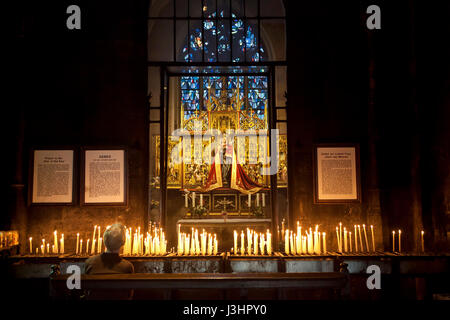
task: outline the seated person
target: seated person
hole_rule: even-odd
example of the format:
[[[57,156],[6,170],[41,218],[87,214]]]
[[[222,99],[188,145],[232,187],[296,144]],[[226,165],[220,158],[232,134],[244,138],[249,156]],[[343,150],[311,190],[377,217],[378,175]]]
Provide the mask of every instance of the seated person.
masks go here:
[[[85,263],[85,273],[90,275],[109,274],[134,273],[134,267],[132,263],[121,258],[119,254],[121,248],[125,242],[125,229],[123,225],[119,224],[114,224],[106,229],[103,236],[106,252],[100,254],[87,259]],[[131,298],[132,293],[127,290],[121,294],[118,292],[111,292],[111,290],[95,290],[95,292],[90,292],[88,295],[88,299],[124,299]]]

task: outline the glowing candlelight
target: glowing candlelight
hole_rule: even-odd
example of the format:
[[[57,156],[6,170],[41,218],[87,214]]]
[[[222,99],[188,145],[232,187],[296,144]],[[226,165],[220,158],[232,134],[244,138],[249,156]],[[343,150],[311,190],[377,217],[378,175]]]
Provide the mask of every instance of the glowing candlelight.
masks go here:
[[[363,224],[363,228],[365,239],[366,250],[367,252],[370,251],[370,248],[369,248],[367,236],[365,224]]]
[[[355,251],[358,252],[358,246],[357,233],[357,229],[356,225],[354,225],[354,229],[355,243]]]
[[[101,234],[101,228],[99,224],[98,229],[97,242],[98,248],[97,253],[101,253],[101,240],[100,242]]]
[[[257,232],[254,232],[254,242],[253,247],[254,251],[253,253],[254,255],[258,255],[258,236]]]
[[[268,229],[267,231],[267,242],[266,240],[267,253],[268,255],[272,255],[272,236]]]
[[[82,251],[80,250],[79,249],[79,233],[77,233],[76,248],[76,254],[80,254],[78,253]]]
[[[247,254],[250,255],[252,254],[251,250],[252,242],[252,238],[251,233],[248,227],[247,229]]]
[[[399,238],[399,252],[401,252],[401,231],[399,228],[398,232]]]
[[[372,243],[373,252],[375,252],[376,251],[375,246],[374,234],[374,230],[373,225],[369,226],[371,227],[371,231]]]
[[[360,225],[358,225],[358,231],[360,243],[361,248],[361,252],[364,252],[364,249],[362,241],[361,230]]]
[[[64,234],[61,235],[60,246],[60,253],[64,253],[65,250],[64,245]]]
[[[83,239],[80,240],[79,253],[81,254],[82,253]],[[88,241],[89,243],[89,238]]]
[[[103,242],[102,237],[99,238],[98,247],[98,253],[101,253],[102,249],[102,240]]]
[[[348,251],[347,238],[347,231],[345,227],[344,228],[344,252],[347,252]]]
[[[289,255],[289,230],[286,230],[285,233],[285,253]]]
[[[238,253],[237,247],[237,243],[238,235],[236,230],[234,230],[234,254],[237,255]]]
[[[44,248],[46,247],[43,245],[41,245],[41,252],[43,256],[45,253]]]
[[[240,249],[241,255],[245,255],[244,237],[244,233],[245,232],[241,231],[241,251]]]
[[[424,232],[422,229],[421,234],[421,244],[422,252],[424,252]]]
[[[90,240],[88,237],[87,241],[86,250],[86,254],[89,254],[89,251],[88,253],[89,249],[89,244]],[[81,253],[81,250],[80,251]]]
[[[339,236],[339,230],[337,226],[336,229],[337,240],[338,248],[338,252],[341,252],[341,248]]]
[[[339,240],[340,248],[339,250],[342,254],[342,224],[343,223],[339,222]]]
[[[393,247],[392,251],[395,252],[395,231],[392,231],[392,236],[393,242],[392,240]]]
[[[94,245],[95,241],[94,242],[97,228],[97,225],[95,225],[94,228],[92,240],[92,242],[91,255],[94,251],[95,247]]]
[[[264,239],[264,234],[260,234],[260,243],[259,241],[261,255],[264,255],[265,254],[264,247],[265,237]]]
[[[349,231],[349,246],[350,252],[353,252],[352,247],[352,233],[353,232]]]
[[[213,254],[216,255],[217,255],[218,251],[218,242],[216,236],[216,234],[214,234],[214,247]]]
[[[290,246],[290,254],[295,254],[295,250],[294,246],[293,239],[292,231],[290,231],[290,236],[289,240]]]
[[[32,254],[32,237],[30,237],[29,240],[29,244],[30,254]]]
[[[95,254],[96,252],[96,243],[97,239],[94,239],[92,245],[91,254]]]
[[[323,241],[323,253],[327,254],[325,253],[327,253],[326,240],[326,233],[324,232],[322,233]]]
[[[47,248],[46,253],[49,254],[50,252],[49,247],[49,243],[48,242],[46,246],[48,247]]]
[[[57,230],[55,230],[54,233],[54,243],[52,249],[53,253],[58,253],[58,245]]]

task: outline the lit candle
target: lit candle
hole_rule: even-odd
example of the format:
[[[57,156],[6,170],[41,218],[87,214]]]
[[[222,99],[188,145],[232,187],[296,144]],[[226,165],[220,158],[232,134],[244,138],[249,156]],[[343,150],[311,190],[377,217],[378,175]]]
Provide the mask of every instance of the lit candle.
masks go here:
[[[392,240],[393,247],[392,251],[395,252],[395,231],[392,231],[392,236],[393,242]]]
[[[353,252],[352,247],[352,232],[349,231],[349,244],[350,252]]]
[[[306,236],[302,236],[302,250],[303,254],[307,254],[307,243]]]
[[[55,250],[55,246],[56,245],[52,244],[52,251],[51,251],[54,255],[56,253]]]
[[[250,255],[252,254],[251,250],[252,242],[252,238],[251,233],[248,227],[247,229],[247,254]]]
[[[45,243],[45,239],[42,239],[42,244],[44,249],[43,253],[45,253],[45,249],[46,245]]]
[[[216,236],[216,234],[214,234],[214,247],[213,254],[216,255],[217,255],[218,251],[218,242]]]
[[[265,254],[264,247],[265,237],[264,239],[264,234],[260,233],[260,239],[259,243],[261,255],[264,255]]]
[[[254,244],[253,242],[254,255],[258,255],[258,248],[259,250],[258,243],[258,236],[257,232],[254,232]]]
[[[358,252],[358,245],[357,234],[357,230],[356,225],[354,225],[354,229],[355,243],[355,251]]]
[[[272,255],[272,236],[268,229],[267,230],[267,240],[266,244],[267,248],[267,253],[268,255]]]
[[[32,237],[30,237],[29,240],[29,244],[30,254],[32,254]]]
[[[95,254],[96,252],[96,241],[98,240],[94,239],[92,245],[91,254]]]
[[[339,230],[337,226],[336,229],[337,240],[338,248],[338,252],[341,252],[341,248],[339,236]]]
[[[421,234],[421,245],[422,251],[424,254],[424,232],[422,229]]]
[[[367,235],[366,230],[365,224],[363,224],[363,228],[365,239],[366,250],[367,252],[370,251],[368,243]]]
[[[236,230],[234,230],[234,254],[236,255],[238,254],[237,245],[237,241],[238,235]]]
[[[89,251],[89,244],[90,240],[88,237],[87,241],[86,250],[86,254],[89,254],[88,249]],[[80,251],[81,253],[81,250]]]
[[[262,207],[265,207],[265,193],[262,193]]]
[[[49,254],[50,252],[49,247],[49,243],[47,243],[47,249],[46,253]]]
[[[213,251],[213,242],[212,235],[210,234],[208,234],[208,255],[212,255]]]
[[[289,230],[286,230],[285,233],[285,253],[289,255]]]
[[[58,253],[58,245],[57,230],[55,230],[54,233],[54,243],[52,248],[53,253]]]
[[[38,255],[39,254],[39,250],[36,246],[36,250],[35,254]]]
[[[361,252],[364,252],[363,244],[362,242],[361,229],[359,224],[358,226],[358,230],[359,238],[360,242]]]
[[[189,255],[190,245],[190,235],[186,235],[188,236],[185,238],[186,243],[185,241],[185,249],[184,253],[185,255]]]
[[[81,248],[79,251],[79,233],[77,233],[76,248],[76,254],[79,254],[81,252]]]
[[[401,230],[398,230],[399,240],[399,252],[401,252]]]
[[[99,238],[98,247],[98,253],[101,253],[102,249],[102,237]]]
[[[79,253],[81,254],[82,253],[83,239],[80,240]],[[88,241],[89,243],[89,238]]]
[[[369,226],[371,227],[371,231],[372,243],[373,252],[375,252],[376,251],[375,246],[374,234],[374,230],[373,225]]]
[[[91,255],[94,251],[95,247],[94,245],[95,241],[94,242],[97,228],[97,225],[95,225],[94,228],[92,242]]]
[[[241,255],[245,255],[244,237],[244,233],[245,232],[241,231],[241,251],[240,249]]]
[[[347,238],[347,231],[345,227],[344,228],[344,252],[347,252],[348,251]]]
[[[290,232],[290,239],[289,237],[290,245],[290,254],[295,254],[295,250],[293,240],[293,235],[291,230]]]
[[[192,206],[195,207],[195,192],[193,192],[192,195]]]
[[[45,250],[44,248],[46,247],[43,245],[41,245],[41,252],[43,256],[45,253],[44,249]]]
[[[342,224],[343,223],[339,222],[339,238],[340,250],[339,250],[342,254]]]
[[[322,233],[323,241],[323,253],[327,254],[325,253],[327,253],[326,240],[326,233],[324,232]]]
[[[64,234],[62,234],[61,237],[60,252],[60,253],[64,253],[65,249],[64,244]]]
[[[101,240],[100,242],[101,234],[101,228],[99,224],[98,229],[98,235],[97,235],[98,237],[97,242],[98,248],[97,252],[100,253],[101,253]]]

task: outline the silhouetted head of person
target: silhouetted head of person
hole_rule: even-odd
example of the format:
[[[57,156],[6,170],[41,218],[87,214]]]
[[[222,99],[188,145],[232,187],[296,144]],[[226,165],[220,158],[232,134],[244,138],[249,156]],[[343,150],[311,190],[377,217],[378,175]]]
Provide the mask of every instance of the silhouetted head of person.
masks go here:
[[[116,223],[107,228],[103,236],[105,246],[107,250],[105,251],[109,252],[114,253],[119,253],[121,247],[125,244],[126,234],[125,228],[122,224],[118,223]]]

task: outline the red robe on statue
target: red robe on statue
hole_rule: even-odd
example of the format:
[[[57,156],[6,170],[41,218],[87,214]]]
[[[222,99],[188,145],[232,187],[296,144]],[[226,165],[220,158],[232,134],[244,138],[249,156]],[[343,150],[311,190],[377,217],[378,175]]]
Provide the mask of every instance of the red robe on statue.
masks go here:
[[[253,181],[247,176],[242,167],[237,161],[236,153],[234,149],[231,145],[227,145],[227,153],[232,150],[232,160],[231,171],[230,188],[237,190],[245,194],[253,194],[257,192],[264,187]],[[218,188],[223,187],[222,172],[220,162],[221,164],[220,157],[221,152],[216,151],[215,155],[215,159],[212,164],[205,186],[201,188],[203,192],[209,191]]]

